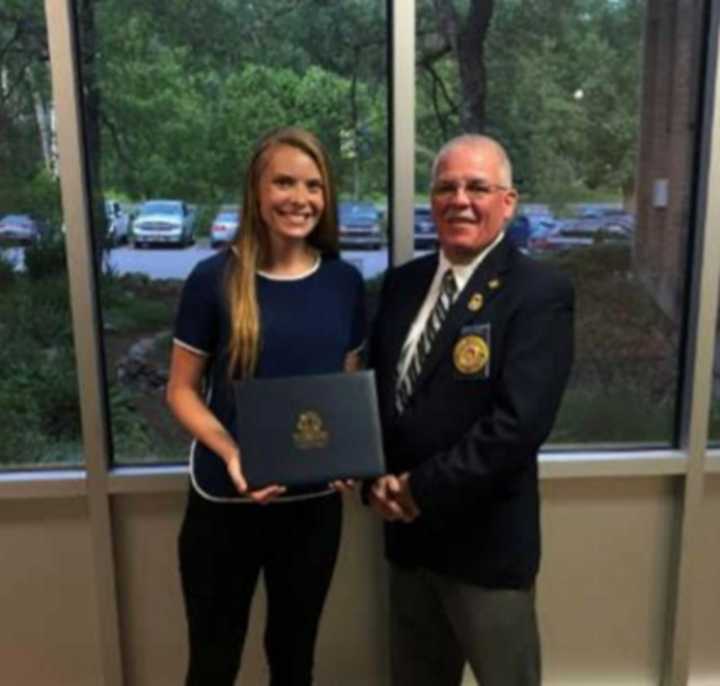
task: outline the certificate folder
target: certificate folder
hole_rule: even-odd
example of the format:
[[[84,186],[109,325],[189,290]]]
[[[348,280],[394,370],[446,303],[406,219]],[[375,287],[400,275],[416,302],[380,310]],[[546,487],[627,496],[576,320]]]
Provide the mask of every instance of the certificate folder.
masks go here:
[[[335,479],[352,478],[373,478],[385,472],[373,371],[245,380],[233,385],[237,414],[237,439],[241,454],[243,472],[251,489],[274,483],[289,486],[324,484]]]

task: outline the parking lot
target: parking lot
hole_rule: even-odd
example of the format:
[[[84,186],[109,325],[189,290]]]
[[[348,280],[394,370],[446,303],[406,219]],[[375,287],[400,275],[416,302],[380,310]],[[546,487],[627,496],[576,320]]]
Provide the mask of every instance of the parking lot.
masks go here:
[[[188,248],[169,248],[155,247],[139,250],[126,245],[113,248],[109,254],[108,265],[116,274],[142,273],[156,279],[185,279],[197,262],[215,253],[204,238]],[[364,250],[342,251],[342,258],[358,267],[365,279],[372,278],[386,270],[388,263],[388,255],[385,249],[379,250]],[[15,264],[17,270],[22,270],[24,262],[24,248],[20,247],[5,248],[0,253]]]

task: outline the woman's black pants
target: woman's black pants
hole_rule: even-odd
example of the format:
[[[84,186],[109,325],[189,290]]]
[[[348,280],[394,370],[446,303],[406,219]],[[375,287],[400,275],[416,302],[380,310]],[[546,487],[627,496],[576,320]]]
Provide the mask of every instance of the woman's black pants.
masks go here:
[[[314,647],[320,617],[336,561],[342,521],[341,498],[336,494],[291,502],[279,502],[263,506],[252,504],[214,503],[203,498],[191,488],[186,512],[179,538],[179,560],[189,635],[189,665],[185,686],[232,686],[235,682],[247,629],[250,606],[260,571],[264,573],[267,601],[267,620],[264,637],[264,644],[270,672],[270,686],[308,686],[312,684]]]

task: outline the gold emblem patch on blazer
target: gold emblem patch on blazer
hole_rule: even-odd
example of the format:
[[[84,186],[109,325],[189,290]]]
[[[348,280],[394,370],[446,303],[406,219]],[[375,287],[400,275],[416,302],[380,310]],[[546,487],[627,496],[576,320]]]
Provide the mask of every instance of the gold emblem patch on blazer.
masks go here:
[[[477,335],[466,335],[459,340],[455,346],[453,353],[453,359],[455,367],[461,374],[476,374],[482,370],[488,363],[490,355],[490,351],[488,345],[484,339]]]
[[[296,425],[296,431],[292,436],[297,447],[302,449],[321,448],[326,446],[329,438],[329,434],[323,427],[323,422],[321,416],[315,411],[309,410],[300,413]]]
[[[474,293],[469,300],[467,306],[470,311],[477,312],[482,308],[484,303],[484,299],[482,293]]]

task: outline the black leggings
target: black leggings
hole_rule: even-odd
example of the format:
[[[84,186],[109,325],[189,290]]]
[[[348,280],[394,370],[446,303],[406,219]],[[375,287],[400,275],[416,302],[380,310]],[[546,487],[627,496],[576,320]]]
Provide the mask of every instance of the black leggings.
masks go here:
[[[233,686],[237,674],[248,623],[249,610],[260,570],[264,573],[267,601],[267,619],[264,642],[269,668],[271,686],[309,686],[312,682],[314,646],[320,617],[337,558],[342,517],[340,496],[336,494],[299,501],[266,505],[213,503],[202,498],[191,488],[186,512],[179,539],[180,570],[189,632],[190,659],[185,686]]]

